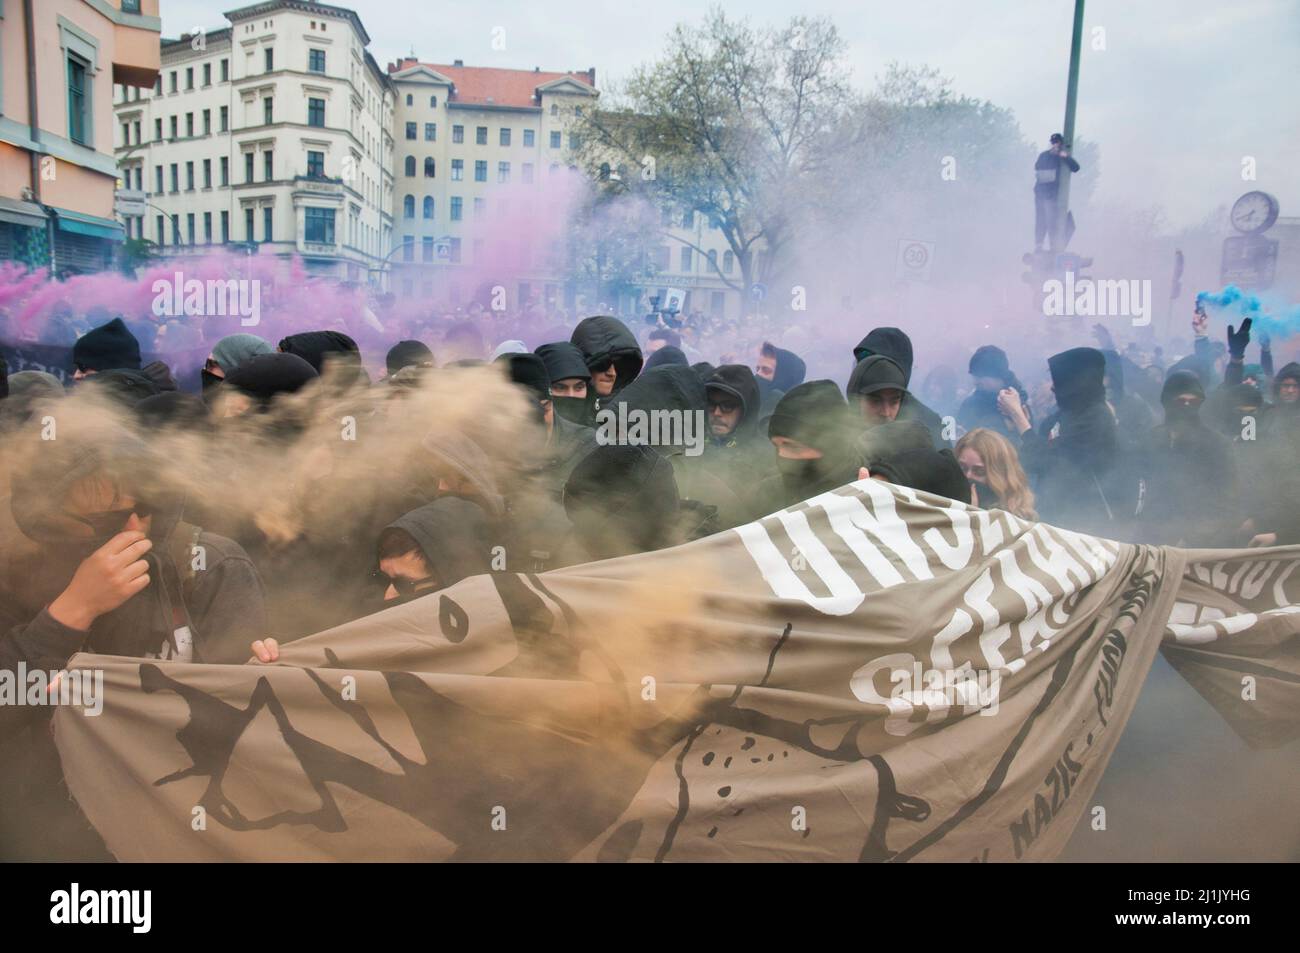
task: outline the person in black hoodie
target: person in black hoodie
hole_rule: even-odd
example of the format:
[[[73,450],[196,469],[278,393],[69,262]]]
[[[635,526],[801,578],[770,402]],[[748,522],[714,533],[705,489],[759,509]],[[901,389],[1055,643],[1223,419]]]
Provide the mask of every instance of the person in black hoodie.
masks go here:
[[[859,362],[867,357],[878,354],[890,358],[902,369],[904,377],[904,387],[909,387],[913,369],[913,348],[909,336],[900,329],[893,327],[879,327],[869,332],[854,349],[854,359]],[[936,449],[950,446],[950,442],[944,435],[944,425],[941,417],[909,391],[904,395],[895,420],[919,420],[930,433]]]
[[[798,385],[782,397],[768,421],[768,436],[775,449],[778,475],[765,481],[760,490],[767,512],[794,504],[858,479],[863,460],[862,450],[857,438],[862,427],[854,419],[837,385],[831,380],[814,380]]]
[[[588,427],[594,424],[596,393],[592,383],[592,377],[580,350],[570,342],[554,342],[539,346],[534,353],[544,362],[549,380],[549,393],[555,414],[569,422]]]
[[[856,404],[862,418],[867,427],[874,427],[897,420],[904,399],[907,395],[905,374],[896,362],[882,355],[870,355],[856,364],[845,390],[847,397]]]
[[[309,331],[288,336],[279,342],[277,351],[301,357],[320,375],[324,376],[328,372],[332,379],[332,389],[336,392],[346,391],[363,379],[363,369],[358,344],[349,336],[339,331]]]
[[[1147,486],[1147,500],[1141,516],[1143,541],[1191,547],[1227,546],[1239,518],[1233,510],[1237,495],[1231,443],[1200,420],[1200,409],[1205,400],[1204,386],[1193,372],[1184,370],[1170,374],[1160,395],[1165,417],[1164,422],[1151,429],[1143,443],[1143,471]]]
[[[1052,356],[1048,363],[1059,413],[1054,422],[1046,421],[1035,431],[1017,395],[1005,391],[1001,400],[1022,441],[1021,456],[1026,472],[1037,481],[1038,508],[1043,520],[1087,533],[1115,538],[1127,535],[1143,504],[1143,485],[1135,459],[1120,441],[1115,417],[1105,399],[1105,357],[1097,348],[1078,347]]]
[[[1019,435],[998,405],[998,396],[1001,391],[1011,387],[1017,392],[1022,406],[1028,409],[1029,403],[1028,393],[1011,369],[1005,352],[996,346],[986,345],[977,349],[969,361],[969,372],[976,388],[962,403],[957,414],[957,420],[966,431],[984,428],[1006,436],[1015,444],[1019,444]]]
[[[1102,351],[1106,364],[1105,384],[1108,400],[1114,412],[1121,440],[1133,445],[1140,444],[1155,424],[1155,417],[1150,406],[1137,394],[1126,391],[1124,360],[1115,348],[1107,348]]]
[[[764,341],[761,346],[758,360],[754,372],[763,388],[762,382],[768,382],[773,390],[785,393],[804,382],[806,374],[806,365],[803,359],[793,352],[776,346],[770,342]]]
[[[755,490],[771,473],[773,464],[770,445],[759,429],[761,400],[758,382],[750,368],[744,365],[732,364],[719,366],[704,380],[708,407],[709,436],[703,459],[705,468],[735,493],[747,516],[760,515],[761,502],[755,497]]]
[[[621,390],[634,380],[642,370],[644,359],[636,338],[623,322],[612,316],[598,315],[586,318],[577,324],[571,336],[571,343],[579,348],[591,374],[598,401],[609,397]]]
[[[73,379],[79,381],[93,374],[105,371],[120,369],[139,371],[141,367],[141,352],[139,343],[121,318],[117,317],[103,325],[93,328],[74,342],[72,358],[74,371]]]

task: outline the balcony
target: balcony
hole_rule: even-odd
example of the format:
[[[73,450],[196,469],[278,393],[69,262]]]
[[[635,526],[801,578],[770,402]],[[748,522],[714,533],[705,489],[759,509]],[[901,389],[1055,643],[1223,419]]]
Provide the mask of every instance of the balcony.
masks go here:
[[[159,0],[106,0],[107,14],[114,24],[113,31],[112,74],[114,83],[142,88],[153,88],[161,67],[160,52],[161,21],[159,14]]]

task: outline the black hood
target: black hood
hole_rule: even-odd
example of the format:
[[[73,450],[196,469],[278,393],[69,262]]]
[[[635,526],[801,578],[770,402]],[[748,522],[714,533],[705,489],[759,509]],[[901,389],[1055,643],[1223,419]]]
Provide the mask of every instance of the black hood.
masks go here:
[[[1204,388],[1198,375],[1190,370],[1179,370],[1171,373],[1167,376],[1160,396],[1161,404],[1168,408],[1170,401],[1181,394],[1192,394],[1204,401],[1205,395]]]
[[[483,508],[470,500],[447,496],[408,512],[389,525],[388,529],[399,529],[409,534],[416,542],[433,574],[437,577],[439,588],[450,586],[469,576],[486,573],[490,570],[493,542],[490,531],[490,521]]]
[[[986,345],[978,348],[971,357],[968,366],[969,373],[974,377],[988,377],[1000,380],[1005,386],[1015,380],[1015,376],[1011,371],[1007,356],[1001,348],[991,345]]]
[[[116,369],[97,373],[83,379],[78,386],[89,392],[106,394],[113,400],[124,406],[134,406],[145,399],[163,393],[155,382],[141,371],[122,369]]]
[[[781,348],[774,348],[776,356],[776,364],[774,377],[771,383],[774,388],[786,392],[803,383],[806,375],[806,365],[803,359],[791,351]]]
[[[569,342],[555,342],[541,345],[534,352],[545,364],[550,383],[566,379],[576,378],[591,381],[591,373],[587,366],[582,353],[575,345]]]
[[[419,340],[403,340],[394,345],[386,354],[386,368],[389,375],[394,374],[408,366],[422,366],[428,368],[433,367],[435,362],[433,353],[429,347]]]
[[[905,371],[893,360],[883,355],[873,354],[859,361],[852,372],[846,390],[849,397],[864,396],[884,390],[893,389],[906,393],[907,381]]]
[[[269,353],[255,356],[245,361],[226,376],[223,386],[236,390],[255,400],[264,409],[280,394],[297,392],[319,377],[312,365],[299,356],[288,353]]]
[[[705,382],[705,392],[716,391],[726,394],[741,402],[743,414],[731,436],[756,433],[759,415],[760,397],[757,379],[749,366],[737,364],[719,366]]]
[[[550,399],[550,379],[545,362],[539,355],[526,353],[509,353],[499,356],[493,363],[506,366],[511,383],[526,390],[533,399],[543,401]]]
[[[837,385],[829,380],[814,380],[799,385],[782,396],[768,421],[768,438],[780,436],[796,440],[814,449],[827,453],[850,441],[860,427],[855,428],[848,406]]]
[[[657,410],[681,411],[683,415],[697,413],[707,415],[707,398],[704,384],[688,366],[674,365],[664,365],[641,375],[602,407],[596,423],[607,408],[613,414],[620,414],[618,404],[626,405],[628,411],[641,411],[647,413]],[[668,453],[680,448],[662,447],[663,452]]]
[[[1048,361],[1057,406],[1062,412],[1077,411],[1104,403],[1106,398],[1104,385],[1105,359],[1101,351],[1087,347],[1078,347],[1051,356]]]
[[[651,354],[644,364],[643,371],[647,371],[660,366],[675,365],[689,366],[689,360],[681,349],[671,345],[665,345]]]
[[[483,449],[471,438],[455,432],[428,434],[422,442],[422,448],[433,457],[435,466],[455,472],[470,482],[475,489],[474,498],[488,513],[492,519],[500,519],[505,513],[505,501],[501,493],[491,460]]]
[[[670,461],[649,446],[601,445],[592,450],[575,466],[564,487],[563,504],[578,539],[588,554],[597,559],[655,549],[667,541],[676,522],[681,499]]]
[[[1276,402],[1274,406],[1287,413],[1300,413],[1300,400],[1289,403],[1282,402],[1279,397],[1279,383],[1284,379],[1290,379],[1300,383],[1300,363],[1290,362],[1285,365],[1274,375],[1273,392]]]
[[[579,348],[590,371],[598,371],[613,363],[618,373],[614,388],[615,394],[632,382],[640,372],[644,363],[642,353],[635,337],[623,322],[612,316],[596,315],[585,319],[578,323],[571,336],[571,342]]]
[[[119,317],[89,331],[75,342],[73,349],[73,364],[95,371],[103,371],[124,368],[138,371],[141,366],[141,356],[139,342],[129,330],[123,320]]]
[[[871,476],[880,476],[892,483],[966,503],[970,503],[970,486],[951,449],[918,448],[905,450],[869,465]]]
[[[882,327],[874,329],[865,336],[854,349],[855,360],[859,361],[874,354],[882,355],[891,359],[903,370],[905,382],[909,384],[913,366],[913,349],[909,336],[899,328],[891,327]]]
[[[361,360],[359,348],[355,341],[347,335],[336,331],[310,331],[289,336],[281,340],[278,346],[279,351],[301,357],[319,374],[324,371],[328,354],[331,364],[337,365],[338,385],[347,387],[357,382],[361,376]]]

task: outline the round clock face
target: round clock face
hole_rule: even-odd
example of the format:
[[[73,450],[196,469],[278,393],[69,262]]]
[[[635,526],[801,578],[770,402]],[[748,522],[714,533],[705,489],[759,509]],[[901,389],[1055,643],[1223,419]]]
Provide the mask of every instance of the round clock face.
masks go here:
[[[1270,195],[1261,191],[1252,191],[1243,195],[1235,202],[1230,215],[1231,224],[1237,231],[1248,234],[1262,232],[1271,226],[1276,220],[1279,209],[1277,201]]]

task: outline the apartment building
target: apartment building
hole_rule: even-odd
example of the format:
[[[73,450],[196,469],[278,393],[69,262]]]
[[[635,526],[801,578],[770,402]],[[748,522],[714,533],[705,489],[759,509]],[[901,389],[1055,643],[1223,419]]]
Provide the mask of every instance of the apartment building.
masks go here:
[[[160,65],[158,0],[0,0],[0,259],[13,259],[63,275],[109,267],[125,232],[115,217],[115,195],[118,173],[114,152],[114,88],[137,90],[154,86]]]
[[[344,8],[296,0],[274,0],[225,13],[230,26],[162,42],[161,71],[152,91],[119,90],[115,107],[117,150],[122,177],[136,205],[124,218],[130,236],[150,239],[169,257],[200,254],[213,245],[238,245],[261,254],[298,255],[312,272],[353,281],[368,281],[392,246],[393,86],[367,50],[370,38],[357,14]]]

